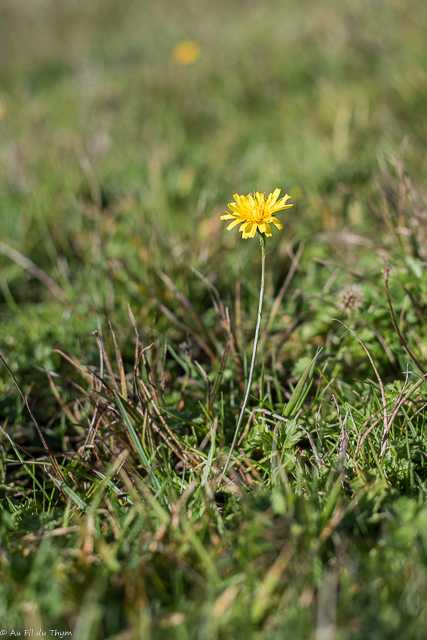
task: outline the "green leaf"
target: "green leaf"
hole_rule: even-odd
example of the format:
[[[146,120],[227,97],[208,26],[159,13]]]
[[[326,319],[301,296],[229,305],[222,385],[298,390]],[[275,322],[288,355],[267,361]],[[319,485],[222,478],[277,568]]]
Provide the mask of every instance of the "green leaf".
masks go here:
[[[299,410],[310,389],[314,373],[315,365],[318,356],[321,351],[320,348],[310,363],[301,376],[296,386],[288,403],[284,406],[282,414],[285,418],[291,419]]]
[[[50,476],[52,480],[57,486],[61,488],[64,493],[73,501],[76,506],[85,512],[88,512],[90,507],[84,500],[80,498],[76,492],[72,489],[62,480],[54,476]]]

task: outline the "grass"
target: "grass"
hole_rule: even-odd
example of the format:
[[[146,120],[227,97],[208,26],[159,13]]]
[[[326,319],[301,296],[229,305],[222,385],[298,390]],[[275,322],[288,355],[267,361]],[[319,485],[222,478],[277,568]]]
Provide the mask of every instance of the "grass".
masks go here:
[[[424,638],[426,625],[427,537],[426,339],[425,100],[425,7],[422,1],[285,3],[129,2],[5,2],[0,6],[0,238],[0,349],[4,359],[0,374],[0,625],[8,637],[25,629],[78,638],[291,638],[300,639]],[[245,391],[257,314],[260,261],[258,242],[242,241],[236,230],[228,234],[219,218],[233,194],[278,188],[292,195],[294,207],[278,215],[286,228],[268,239],[265,300],[259,349],[249,403],[228,472],[222,477]],[[170,55],[176,43],[190,38],[198,42],[202,56],[190,66],[179,66]]]

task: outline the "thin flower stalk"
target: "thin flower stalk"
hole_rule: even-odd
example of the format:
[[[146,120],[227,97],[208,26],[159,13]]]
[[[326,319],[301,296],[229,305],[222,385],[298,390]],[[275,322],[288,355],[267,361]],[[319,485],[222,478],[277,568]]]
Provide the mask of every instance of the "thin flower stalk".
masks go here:
[[[231,458],[243,418],[246,408],[250,392],[255,364],[262,317],[262,311],[265,287],[265,268],[266,246],[266,236],[259,232],[262,259],[261,260],[261,281],[260,292],[257,321],[255,332],[254,343],[250,368],[245,395],[232,442],[229,453],[222,475],[223,477],[227,472]]]

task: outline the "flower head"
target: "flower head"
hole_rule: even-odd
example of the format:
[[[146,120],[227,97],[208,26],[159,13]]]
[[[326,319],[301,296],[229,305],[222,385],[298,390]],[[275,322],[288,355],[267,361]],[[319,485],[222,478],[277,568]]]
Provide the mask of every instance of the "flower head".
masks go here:
[[[194,41],[190,40],[186,40],[179,43],[175,46],[172,52],[172,57],[175,62],[181,65],[189,65],[195,62],[200,56],[200,48],[198,44]]]
[[[225,215],[221,216],[221,220],[232,220],[226,230],[230,230],[239,224],[243,239],[254,238],[257,231],[267,236],[272,236],[270,225],[272,222],[279,230],[284,228],[273,214],[277,211],[292,207],[292,204],[286,205],[286,201],[292,196],[286,195],[278,201],[281,189],[275,189],[266,199],[264,193],[255,192],[245,196],[233,195],[235,202],[227,204],[231,211],[227,211]]]

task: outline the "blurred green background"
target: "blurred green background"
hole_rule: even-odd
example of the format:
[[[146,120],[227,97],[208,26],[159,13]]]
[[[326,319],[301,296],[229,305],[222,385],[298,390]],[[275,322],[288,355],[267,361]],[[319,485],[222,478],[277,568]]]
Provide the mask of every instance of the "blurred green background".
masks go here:
[[[256,247],[241,246],[237,233],[228,237],[218,217],[235,192],[269,191],[278,186],[292,195],[295,208],[284,215],[286,240],[297,234],[308,239],[321,229],[370,228],[373,216],[366,195],[378,169],[377,158],[397,153],[406,137],[405,166],[423,179],[426,172],[426,4],[418,1],[284,2],[146,2],[2,0],[0,11],[1,179],[1,238],[60,280],[69,280],[78,294],[99,309],[109,306],[107,283],[99,289],[90,285],[109,264],[130,260],[154,241],[160,256],[165,248],[203,247],[199,264],[208,265],[226,245],[225,261],[234,262],[236,251],[257,251]],[[44,301],[48,296],[6,258],[1,258],[1,281],[17,302]],[[189,38],[200,46],[200,57],[191,64],[183,65],[173,60],[173,47]]]

